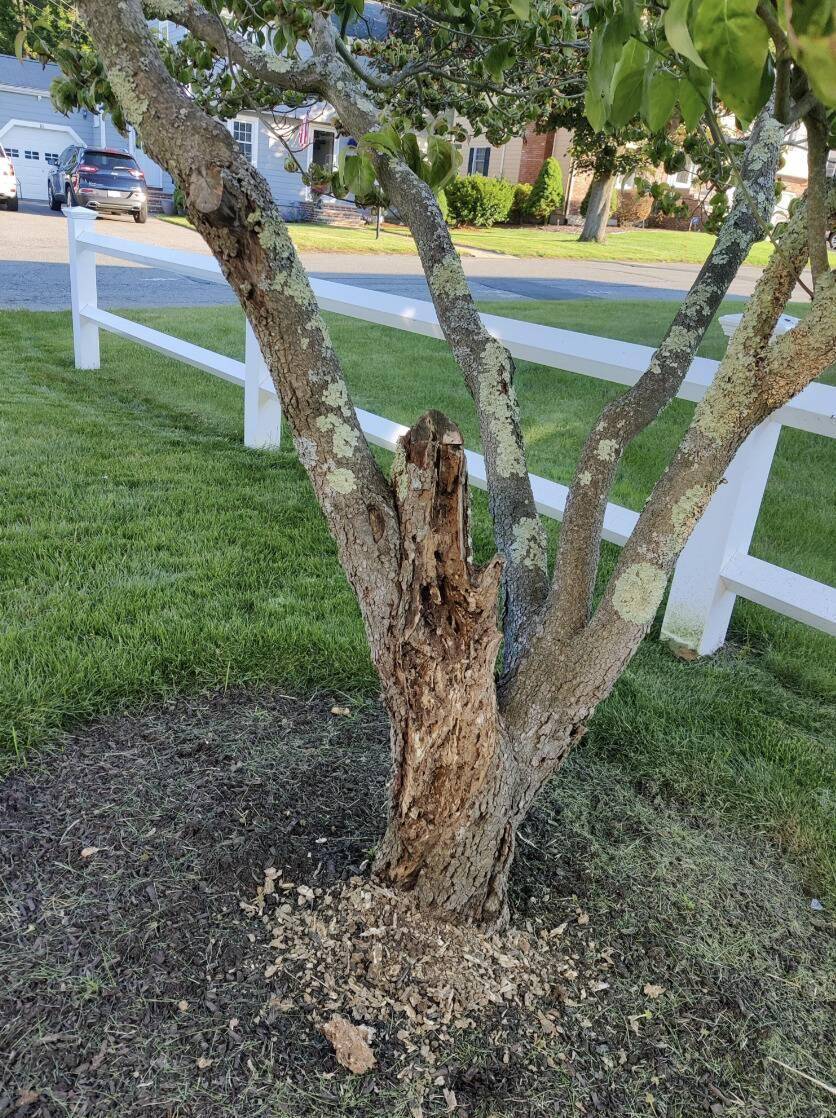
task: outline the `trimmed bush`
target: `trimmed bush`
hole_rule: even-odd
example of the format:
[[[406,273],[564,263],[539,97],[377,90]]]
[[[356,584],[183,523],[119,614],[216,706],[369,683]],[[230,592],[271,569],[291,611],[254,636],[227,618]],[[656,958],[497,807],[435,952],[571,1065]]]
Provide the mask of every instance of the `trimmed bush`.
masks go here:
[[[514,189],[514,195],[509,217],[510,221],[521,225],[528,215],[528,202],[533,190],[533,184],[529,183],[517,183]]]
[[[562,173],[560,165],[555,158],[549,157],[544,162],[539,172],[528,201],[528,213],[533,220],[546,224],[553,212],[561,206],[563,201],[563,192]]]
[[[619,227],[633,227],[639,225],[649,217],[653,206],[653,199],[651,195],[640,196],[634,191],[626,191],[621,194],[616,213],[616,217]]]
[[[479,175],[472,175],[454,179],[446,188],[446,192],[450,223],[454,225],[469,225],[488,227],[507,220],[513,203],[515,189],[513,184],[501,179],[494,179]]]

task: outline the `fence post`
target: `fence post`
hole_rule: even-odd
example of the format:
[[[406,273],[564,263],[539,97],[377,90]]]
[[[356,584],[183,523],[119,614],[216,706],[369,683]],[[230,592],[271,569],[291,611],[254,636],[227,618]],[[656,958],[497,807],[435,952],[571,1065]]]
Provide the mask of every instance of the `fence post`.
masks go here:
[[[743,443],[726,471],[724,479],[692,533],[676,564],[661,631],[661,638],[704,655],[713,652],[724,642],[736,596],[724,583],[721,573],[733,555],[747,554],[758,516],[781,428],[781,423],[771,418],[758,426]]]
[[[69,246],[69,264],[75,365],[76,369],[98,369],[100,365],[99,329],[96,324],[83,318],[81,313],[84,307],[97,307],[96,250],[82,244],[77,239],[80,232],[91,227],[97,216],[94,211],[83,207],[62,207],[67,220]]]
[[[281,426],[281,404],[270,383],[270,374],[261,352],[258,341],[248,320],[246,324],[245,347],[244,420],[244,443],[248,448],[263,449],[277,448],[280,442]],[[262,387],[265,382],[270,385],[270,391]]]

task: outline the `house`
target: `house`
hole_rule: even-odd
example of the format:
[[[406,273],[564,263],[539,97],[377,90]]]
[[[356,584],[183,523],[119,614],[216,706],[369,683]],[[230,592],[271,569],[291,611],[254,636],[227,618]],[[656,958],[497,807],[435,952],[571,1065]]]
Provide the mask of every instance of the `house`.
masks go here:
[[[46,201],[48,169],[71,143],[130,150],[145,173],[151,210],[167,208],[175,188],[170,176],[142,151],[140,139],[131,128],[127,137],[118,132],[109,115],[83,110],[64,115],[52,105],[49,92],[52,81],[61,73],[57,66],[0,54],[0,142],[13,160],[23,201]],[[303,183],[301,175],[287,170],[288,147],[305,170],[312,162],[335,168],[340,146],[351,142],[337,137],[333,110],[322,104],[301,117],[289,113],[264,115],[244,112],[226,124],[239,146],[267,180],[284,216],[289,220],[361,220],[353,204],[322,199]],[[158,29],[162,37],[168,33],[164,23]]]
[[[590,185],[592,173],[580,171],[575,167],[569,153],[572,136],[567,129],[560,129],[546,133],[538,133],[530,125],[523,136],[513,138],[503,146],[492,146],[485,136],[475,136],[462,145],[462,174],[481,174],[517,183],[533,183],[544,161],[552,155],[561,165],[565,193],[562,220],[573,224],[580,223],[580,207]],[[774,220],[786,219],[789,204],[806,190],[807,182],[806,130],[800,122],[789,132],[779,173],[783,191],[776,203]],[[648,173],[647,178],[665,182],[677,191],[688,208],[689,215],[684,218],[660,218],[658,224],[688,228],[690,215],[705,205],[710,188],[696,180],[691,160],[678,172],[668,175],[660,168]],[[617,181],[616,189],[632,189],[634,175]],[[829,174],[836,172],[836,153],[830,153]]]

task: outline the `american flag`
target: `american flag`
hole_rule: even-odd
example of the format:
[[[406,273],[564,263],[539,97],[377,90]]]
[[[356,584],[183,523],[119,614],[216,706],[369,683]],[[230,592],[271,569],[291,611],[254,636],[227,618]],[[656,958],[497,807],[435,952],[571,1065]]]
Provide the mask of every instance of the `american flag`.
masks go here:
[[[299,127],[298,136],[298,142],[301,148],[307,147],[309,140],[309,117],[307,114]]]

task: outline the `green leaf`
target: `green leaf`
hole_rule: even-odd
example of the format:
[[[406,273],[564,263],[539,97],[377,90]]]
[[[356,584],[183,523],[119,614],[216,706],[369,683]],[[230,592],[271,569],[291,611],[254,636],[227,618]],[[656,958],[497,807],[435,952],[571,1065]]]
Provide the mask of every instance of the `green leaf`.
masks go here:
[[[375,172],[367,156],[360,154],[346,154],[340,172],[340,176],[347,190],[357,195],[365,195],[373,189],[375,181]]]
[[[652,132],[658,131],[665,127],[669,120],[676,102],[679,89],[679,80],[671,73],[662,69],[646,70],[644,85],[642,108],[642,115]]]
[[[602,131],[610,114],[612,81],[613,72],[624,47],[637,24],[634,9],[624,8],[603,24],[595,29],[590,38],[590,45],[587,88],[584,110],[591,126],[597,131]]]
[[[705,70],[699,70],[694,67],[689,67],[688,77],[680,81],[678,97],[680,107],[686,128],[690,131],[696,128],[706,111],[706,101],[710,99],[711,87],[711,79]]]
[[[688,26],[688,18],[691,4],[691,0],[672,0],[664,15],[664,28],[667,41],[675,52],[703,69],[707,67],[695,48]]]
[[[456,146],[445,140],[434,136],[429,138],[427,151],[429,162],[422,163],[422,176],[436,195],[446,187],[450,181],[454,178],[461,160],[461,154]]]
[[[23,50],[27,34],[27,30],[24,26],[17,33],[14,40],[14,51],[15,55],[19,61],[23,62]]]
[[[405,161],[412,171],[417,175],[421,176],[421,170],[422,158],[417,139],[414,133],[408,133],[403,136],[401,143],[401,150]]]
[[[624,48],[612,79],[612,101],[609,117],[611,123],[617,127],[621,127],[638,114],[641,106],[645,75],[650,62],[650,51],[644,43],[631,38]]]
[[[363,136],[363,142],[375,150],[398,158],[401,154],[400,141],[397,131],[389,124],[384,126],[376,132],[369,132]]]
[[[498,42],[493,45],[485,56],[483,63],[484,69],[494,81],[501,81],[504,70],[513,62],[513,49],[509,42]]]
[[[528,21],[530,17],[530,0],[508,0],[511,10],[516,18],[522,22]]]
[[[763,75],[769,49],[769,35],[765,25],[756,13],[757,0],[699,0],[693,30],[694,45],[710,69],[715,81],[718,93],[727,106],[745,123],[750,122],[765,102]]]
[[[806,72],[808,80],[816,96],[827,106],[831,108],[836,107],[836,32],[826,37],[815,37],[803,35],[798,36],[798,49],[799,59]]]

